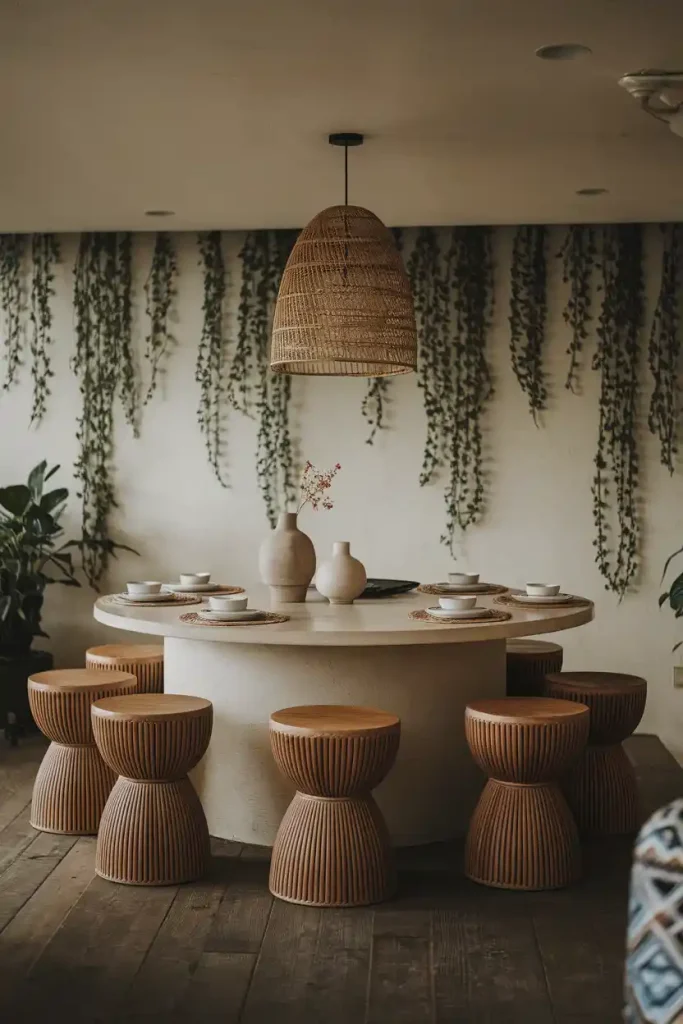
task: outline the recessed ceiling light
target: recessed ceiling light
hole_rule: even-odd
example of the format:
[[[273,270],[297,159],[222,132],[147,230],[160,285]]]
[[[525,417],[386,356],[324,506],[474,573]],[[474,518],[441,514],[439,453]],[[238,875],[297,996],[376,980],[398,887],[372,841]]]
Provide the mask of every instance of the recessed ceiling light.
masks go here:
[[[582,44],[576,43],[565,43],[563,44],[553,44],[540,47],[535,52],[536,56],[544,60],[557,61],[574,60],[591,54],[592,50],[588,47]]]
[[[589,187],[576,190],[576,194],[580,196],[597,196],[607,194],[609,190],[605,188],[599,187]]]
[[[170,210],[160,209],[151,209],[144,212],[146,217],[158,217],[160,218],[174,216],[175,212]]]

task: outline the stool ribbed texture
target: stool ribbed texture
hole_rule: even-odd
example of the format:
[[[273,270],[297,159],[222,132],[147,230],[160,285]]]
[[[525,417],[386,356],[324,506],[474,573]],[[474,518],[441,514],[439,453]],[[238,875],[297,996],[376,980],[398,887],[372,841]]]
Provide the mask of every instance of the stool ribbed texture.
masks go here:
[[[395,874],[385,823],[369,791],[386,776],[396,756],[400,738],[400,723],[397,717],[378,710],[330,705],[286,709],[271,716],[270,732],[273,755],[281,771],[294,782],[298,790],[281,823],[273,849],[269,886],[275,896],[291,902],[328,907],[358,906],[378,902],[389,897],[395,888]]]
[[[546,674],[559,672],[562,668],[563,660],[563,648],[555,643],[522,639],[511,639],[506,642],[506,692],[508,697],[529,696],[542,696]]]
[[[121,644],[91,647],[86,652],[86,666],[93,669],[106,671],[114,670],[128,672],[136,676],[138,683],[137,693],[163,693],[164,683],[164,671],[163,646],[148,644]]]
[[[204,699],[171,694],[146,694],[125,698],[99,701],[92,709],[95,740],[106,763],[120,776],[113,788],[102,815],[97,845],[96,873],[110,881],[142,885],[176,884],[200,878],[209,864],[209,837],[205,814],[186,772],[196,765],[207,749],[212,729],[212,704]]]
[[[637,785],[634,771],[621,744],[637,727],[643,715],[647,694],[647,682],[641,677],[616,673],[592,672],[566,672],[548,675],[544,690],[549,697],[580,702],[590,707],[590,728],[588,744],[583,756],[563,780],[563,788],[581,831],[587,833],[607,835],[630,834],[637,830],[640,820]]]
[[[483,700],[467,706],[465,720],[466,737],[474,758],[481,768],[490,775],[471,820],[465,849],[465,872],[472,880],[494,887],[529,890],[559,888],[575,880],[580,873],[580,852],[576,825],[556,780],[580,755],[587,738],[589,726],[589,709],[577,703],[536,698]]]
[[[31,823],[34,828],[48,832],[83,835],[95,834],[99,828],[101,813],[117,777],[102,759],[95,745],[90,720],[92,702],[108,695],[132,693],[138,684],[130,673],[112,672],[106,679],[99,673],[85,669],[68,669],[38,673],[28,679],[29,702],[34,719],[43,733],[52,741],[39,768],[34,784],[31,811]]]

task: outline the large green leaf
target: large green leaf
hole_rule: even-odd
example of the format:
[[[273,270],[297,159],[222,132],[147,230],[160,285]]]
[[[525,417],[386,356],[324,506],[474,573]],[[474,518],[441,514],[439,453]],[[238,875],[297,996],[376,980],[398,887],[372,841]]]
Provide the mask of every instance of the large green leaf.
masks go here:
[[[35,502],[39,503],[41,499],[47,466],[47,462],[43,461],[34,468],[29,475],[28,484]]]
[[[12,604],[12,599],[11,595],[7,595],[3,596],[0,596],[0,622],[4,622],[8,615]]]
[[[31,491],[26,485],[12,485],[4,488],[0,488],[0,505],[13,515],[18,517],[22,516],[31,503]]]
[[[45,494],[40,501],[40,509],[44,512],[49,513],[67,500],[69,492],[67,488],[59,488]]]
[[[671,586],[669,593],[669,602],[671,607],[676,610],[683,609],[683,572],[674,581]]]

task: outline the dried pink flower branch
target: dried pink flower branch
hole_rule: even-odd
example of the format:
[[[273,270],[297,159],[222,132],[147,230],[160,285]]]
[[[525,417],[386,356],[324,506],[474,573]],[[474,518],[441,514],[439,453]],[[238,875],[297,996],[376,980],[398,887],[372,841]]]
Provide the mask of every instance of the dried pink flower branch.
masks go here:
[[[334,504],[327,493],[331,485],[333,479],[341,468],[339,463],[329,470],[319,470],[308,460],[303,468],[300,484],[300,501],[298,506],[297,513],[301,511],[306,504],[310,504],[314,510],[322,509],[331,509]]]

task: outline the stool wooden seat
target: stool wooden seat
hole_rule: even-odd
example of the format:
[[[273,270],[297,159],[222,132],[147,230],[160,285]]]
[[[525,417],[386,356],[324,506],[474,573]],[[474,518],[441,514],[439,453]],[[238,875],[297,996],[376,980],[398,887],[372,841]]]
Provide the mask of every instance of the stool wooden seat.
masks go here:
[[[475,760],[489,777],[471,820],[466,843],[465,870],[468,877],[485,885],[522,890],[550,889],[565,886],[577,878],[580,871],[580,852],[577,828],[557,781],[562,772],[579,757],[587,739],[589,726],[589,709],[581,704],[544,698],[509,698],[477,701],[468,705],[465,718],[466,738]]]
[[[95,740],[105,762],[119,775],[103,811],[98,835],[95,871],[110,881],[141,885],[176,884],[201,877],[209,864],[209,837],[205,814],[187,774],[207,750],[212,728],[212,703],[201,698],[172,694],[144,694],[100,700],[92,706],[92,721]]]
[[[508,697],[529,696],[542,696],[545,678],[548,673],[556,673],[562,669],[563,659],[563,648],[555,643],[518,638],[506,641],[506,692]]]
[[[128,672],[136,676],[138,683],[137,693],[163,693],[164,673],[164,652],[163,645],[145,644],[111,644],[92,647],[86,650],[86,667],[98,670],[114,670]]]
[[[28,698],[33,717],[40,730],[52,741],[42,761],[34,783],[31,810],[31,825],[38,830],[56,833],[83,835],[96,834],[103,808],[116,779],[115,775],[102,759],[95,744],[91,726],[91,702],[109,695],[133,693],[138,685],[131,673],[111,672],[105,677],[101,673],[86,669],[63,669],[36,673],[28,679]]]
[[[395,874],[385,823],[370,791],[381,782],[393,764],[400,741],[400,720],[393,714],[371,708],[331,705],[291,707],[272,714],[270,720],[271,747],[278,767],[298,788],[283,818],[273,848],[269,885],[273,895],[290,902],[325,907],[353,907],[379,902],[389,897],[395,889]]]
[[[637,830],[639,823],[638,793],[635,775],[621,743],[636,729],[643,715],[647,693],[646,679],[632,675],[604,672],[565,672],[548,675],[544,689],[548,696],[579,702],[590,707],[590,727],[588,743],[583,756],[563,781],[564,790],[581,831],[598,834],[631,834]]]

